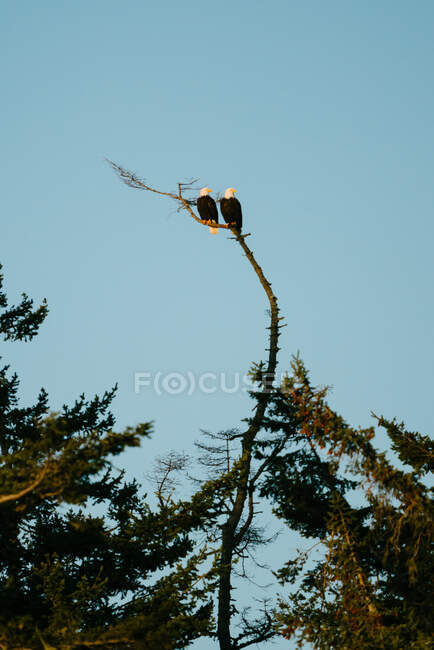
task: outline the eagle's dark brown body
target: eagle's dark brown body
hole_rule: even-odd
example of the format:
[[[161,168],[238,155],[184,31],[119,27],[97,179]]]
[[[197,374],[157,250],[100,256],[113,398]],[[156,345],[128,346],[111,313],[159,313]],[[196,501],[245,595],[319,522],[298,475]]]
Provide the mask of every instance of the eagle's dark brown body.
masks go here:
[[[218,223],[218,213],[216,204],[213,198],[207,195],[206,196],[202,196],[197,199],[197,208],[200,216],[202,220],[209,221],[213,221]]]
[[[240,233],[242,229],[242,211],[240,202],[234,197],[229,198],[222,198],[220,201],[220,207],[221,213],[226,223],[236,223],[236,228]]]

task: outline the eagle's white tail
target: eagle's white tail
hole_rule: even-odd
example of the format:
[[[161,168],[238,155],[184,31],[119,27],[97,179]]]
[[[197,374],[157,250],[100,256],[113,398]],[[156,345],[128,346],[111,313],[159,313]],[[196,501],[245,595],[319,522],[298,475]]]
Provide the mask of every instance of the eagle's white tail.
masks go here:
[[[211,226],[209,227],[210,233],[215,235],[218,234],[218,228],[215,228]]]

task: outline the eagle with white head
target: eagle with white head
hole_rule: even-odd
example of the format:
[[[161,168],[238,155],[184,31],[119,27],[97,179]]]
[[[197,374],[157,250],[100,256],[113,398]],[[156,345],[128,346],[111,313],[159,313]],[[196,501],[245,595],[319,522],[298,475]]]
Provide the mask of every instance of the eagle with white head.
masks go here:
[[[213,223],[218,223],[218,212],[215,200],[208,194],[213,191],[209,187],[205,187],[200,190],[200,195],[197,201],[197,208],[200,216],[203,221],[207,221]],[[213,227],[210,224],[210,232],[213,234],[218,234],[218,228]]]
[[[233,224],[233,226],[240,234],[242,229],[242,211],[240,202],[233,196],[236,191],[235,188],[227,188],[224,197],[220,201],[220,207],[221,213],[226,223]]]

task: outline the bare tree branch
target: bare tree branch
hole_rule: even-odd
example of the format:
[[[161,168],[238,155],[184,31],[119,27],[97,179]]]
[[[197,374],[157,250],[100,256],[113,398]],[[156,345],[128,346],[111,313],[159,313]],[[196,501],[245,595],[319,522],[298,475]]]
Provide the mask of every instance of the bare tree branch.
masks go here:
[[[148,476],[149,480],[156,484],[156,488],[155,493],[162,508],[170,502],[174,489],[178,486],[178,482],[174,476],[174,473],[184,470],[188,463],[189,458],[186,454],[182,454],[171,450],[166,456],[157,458],[153,474]]]
[[[149,191],[160,195],[167,196],[178,202],[181,209],[185,209],[195,221],[205,226],[211,225],[211,221],[201,220],[193,211],[191,205],[195,205],[196,202],[188,199],[183,196],[183,189],[191,183],[178,183],[178,194],[171,192],[166,192],[158,190],[148,184],[133,173],[127,170],[108,159],[106,159],[122,181],[128,186],[134,189],[139,189]],[[231,229],[232,225],[230,224],[223,224],[212,222],[212,228]]]

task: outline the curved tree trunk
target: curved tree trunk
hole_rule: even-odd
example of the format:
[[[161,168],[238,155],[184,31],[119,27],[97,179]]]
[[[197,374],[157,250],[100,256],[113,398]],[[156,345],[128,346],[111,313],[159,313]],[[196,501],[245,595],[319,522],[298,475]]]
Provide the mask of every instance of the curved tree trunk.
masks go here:
[[[253,513],[252,495],[249,491],[249,485],[252,451],[254,441],[262,425],[264,415],[269,401],[270,389],[274,381],[277,362],[279,327],[279,312],[277,299],[273,292],[270,284],[245,241],[245,237],[232,229],[236,239],[244,251],[266,294],[270,305],[270,316],[268,362],[262,390],[257,398],[256,412],[249,427],[242,437],[242,464],[234,503],[231,511],[222,527],[218,605],[217,634],[221,650],[234,650],[230,629],[232,613],[231,608],[231,580],[233,553],[244,531],[236,532],[248,500],[250,510],[247,523],[250,523]]]

